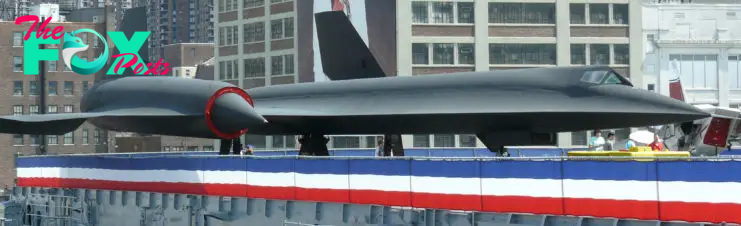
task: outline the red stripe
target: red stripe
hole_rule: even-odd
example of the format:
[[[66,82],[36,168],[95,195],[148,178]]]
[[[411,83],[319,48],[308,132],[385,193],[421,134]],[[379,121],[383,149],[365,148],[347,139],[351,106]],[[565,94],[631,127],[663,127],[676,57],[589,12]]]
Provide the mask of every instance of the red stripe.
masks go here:
[[[565,215],[583,216],[602,217],[627,218],[631,219],[654,220],[658,219],[658,201],[646,201],[624,200],[608,200],[598,199],[576,198],[563,198],[564,208]]]
[[[411,192],[386,191],[370,190],[350,190],[350,203],[363,204],[376,204],[383,203],[388,206],[412,206],[412,199]]]
[[[458,210],[481,211],[482,207],[481,202],[482,200],[480,195],[469,195],[447,194],[419,193],[412,193],[412,203],[413,207],[422,208],[445,209],[454,210]]]
[[[390,206],[410,206],[420,208],[427,208],[459,210],[564,215],[623,218],[649,220],[725,223],[741,223],[741,204],[721,203],[695,203],[619,200],[568,198],[547,198],[512,196],[488,196],[395,192],[364,190],[313,189],[286,187],[270,187],[223,184],[174,183],[154,182],[126,182],[78,179],[36,178],[18,178],[18,187],[51,187],[152,192],[173,193],[220,196],[243,197],[289,200],[370,204]]]

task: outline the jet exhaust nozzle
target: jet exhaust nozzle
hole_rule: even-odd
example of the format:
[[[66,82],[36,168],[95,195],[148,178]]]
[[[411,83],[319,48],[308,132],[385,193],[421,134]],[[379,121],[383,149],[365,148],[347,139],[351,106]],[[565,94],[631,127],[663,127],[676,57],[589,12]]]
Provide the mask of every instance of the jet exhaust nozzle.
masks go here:
[[[243,90],[237,87],[226,87],[219,90],[212,96],[207,105],[206,112],[206,119],[209,126],[213,133],[218,137],[222,139],[234,139],[246,133],[248,126],[262,124],[268,121],[253,109],[253,103],[251,97]]]

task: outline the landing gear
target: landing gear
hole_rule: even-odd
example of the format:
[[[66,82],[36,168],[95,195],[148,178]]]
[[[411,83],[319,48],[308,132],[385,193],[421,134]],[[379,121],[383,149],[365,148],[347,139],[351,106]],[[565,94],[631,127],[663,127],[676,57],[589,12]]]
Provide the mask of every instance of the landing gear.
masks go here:
[[[330,139],[322,134],[303,134],[299,140],[300,146],[299,151],[299,155],[304,156],[329,156],[327,145]]]
[[[220,139],[220,144],[219,155],[228,155],[230,152],[230,148],[232,149],[232,153],[236,155],[240,154],[242,147],[242,146],[241,142],[239,138],[234,138],[236,139]]]

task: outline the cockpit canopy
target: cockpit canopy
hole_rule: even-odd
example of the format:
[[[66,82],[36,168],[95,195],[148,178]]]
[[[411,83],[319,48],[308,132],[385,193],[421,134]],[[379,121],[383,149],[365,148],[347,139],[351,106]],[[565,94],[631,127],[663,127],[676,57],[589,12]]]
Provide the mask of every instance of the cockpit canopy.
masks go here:
[[[580,80],[582,82],[587,83],[591,85],[602,85],[615,84],[619,85],[634,86],[627,79],[622,76],[618,74],[613,70],[593,70],[584,72]]]

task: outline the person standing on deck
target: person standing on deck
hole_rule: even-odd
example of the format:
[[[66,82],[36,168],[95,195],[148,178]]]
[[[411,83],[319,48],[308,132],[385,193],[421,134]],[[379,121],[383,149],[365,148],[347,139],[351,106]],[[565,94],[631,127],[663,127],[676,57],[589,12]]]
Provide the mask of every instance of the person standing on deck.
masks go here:
[[[599,130],[595,130],[597,131],[594,131],[593,135],[590,139],[589,146],[589,150],[599,151],[603,151],[604,150],[605,140],[602,136],[600,131]]]

